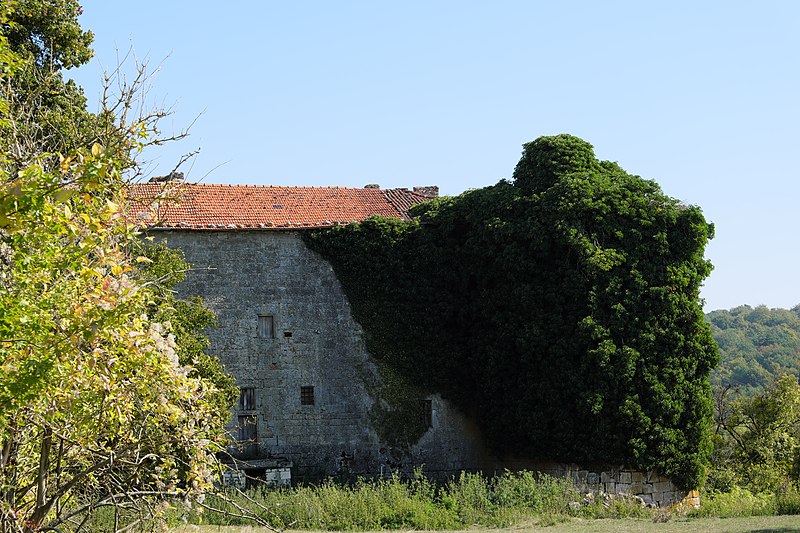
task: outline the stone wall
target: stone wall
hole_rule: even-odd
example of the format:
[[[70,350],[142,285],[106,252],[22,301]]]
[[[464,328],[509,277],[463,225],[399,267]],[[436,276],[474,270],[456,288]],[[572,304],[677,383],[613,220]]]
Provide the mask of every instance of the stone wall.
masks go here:
[[[570,478],[581,491],[600,492],[611,495],[629,495],[639,497],[643,504],[654,507],[667,507],[696,496],[699,505],[699,496],[681,491],[672,483],[670,479],[652,472],[641,472],[621,467],[617,468],[606,468],[582,469],[577,465],[556,464],[543,467],[538,470],[553,476]],[[687,501],[692,506],[695,501]]]
[[[208,332],[211,342],[210,353],[217,355],[241,387],[252,388],[252,404],[234,410],[229,428],[234,439],[255,433],[255,443],[239,448],[234,455],[256,465],[265,460],[285,459],[293,465],[293,479],[312,479],[333,475],[385,475],[397,469],[407,471],[424,463],[426,472],[440,475],[483,464],[482,440],[475,426],[439,396],[431,396],[431,427],[417,444],[403,451],[381,444],[370,417],[375,391],[381,388],[381,378],[364,345],[361,327],[353,320],[348,303],[329,263],[307,248],[298,234],[287,232],[232,232],[162,231],[157,233],[170,246],[182,249],[193,270],[179,287],[180,296],[199,295],[217,316],[217,326]],[[240,425],[248,426],[243,434]]]
[[[519,457],[507,457],[491,464],[490,471],[499,473],[505,469],[535,471],[555,477],[570,479],[582,493],[602,494],[613,499],[617,497],[634,497],[640,500],[643,505],[654,507],[667,507],[682,503],[691,506],[699,506],[699,493],[695,491],[683,491],[676,487],[669,478],[653,472],[642,472],[622,466],[604,464],[580,465],[573,463],[562,463]]]

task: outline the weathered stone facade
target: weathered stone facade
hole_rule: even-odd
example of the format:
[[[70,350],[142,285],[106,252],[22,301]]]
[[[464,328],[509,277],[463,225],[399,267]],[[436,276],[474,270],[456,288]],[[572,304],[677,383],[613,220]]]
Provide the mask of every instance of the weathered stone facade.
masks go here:
[[[210,352],[218,356],[243,389],[251,389],[235,411],[229,428],[234,438],[254,438],[255,444],[239,450],[238,457],[246,458],[251,465],[274,466],[292,462],[294,479],[310,479],[339,474],[381,475],[398,468],[405,470],[424,464],[428,474],[451,473],[463,469],[475,469],[487,463],[478,431],[468,420],[439,396],[431,396],[431,426],[422,439],[408,450],[399,450],[382,444],[369,416],[382,380],[364,345],[361,328],[351,317],[349,305],[330,264],[306,247],[298,233],[275,231],[171,231],[157,232],[169,246],[182,249],[193,268],[179,290],[183,296],[200,295],[217,316],[217,326],[208,332],[211,342]]]

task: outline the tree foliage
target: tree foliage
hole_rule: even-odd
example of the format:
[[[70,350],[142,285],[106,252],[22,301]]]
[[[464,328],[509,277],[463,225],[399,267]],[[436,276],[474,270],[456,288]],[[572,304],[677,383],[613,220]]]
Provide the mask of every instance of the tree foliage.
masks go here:
[[[112,144],[107,137],[109,133],[118,131],[110,117],[103,117],[87,112],[84,91],[71,80],[65,80],[61,71],[87,63],[92,56],[91,44],[93,37],[91,32],[83,31],[77,20],[81,10],[77,0],[12,0],[7,5],[7,14],[0,27],[10,49],[20,60],[19,66],[3,80],[3,96],[10,108],[6,158],[20,169],[38,159],[40,164],[44,163],[40,156],[44,153],[67,153],[80,147],[87,148],[99,140],[108,149]]]
[[[732,387],[740,394],[749,396],[763,392],[783,374],[800,375],[800,305],[792,309],[770,309],[765,306],[752,307],[746,305],[727,310],[718,310],[708,313],[706,317],[711,326],[712,333],[719,346],[721,361],[719,367],[710,375],[715,388]]]
[[[800,306],[790,309],[770,309],[763,305],[755,307],[744,305],[733,309],[713,311],[706,316],[720,351],[721,363],[711,375],[715,398],[715,430],[710,486],[718,490],[726,490],[738,486],[754,491],[774,491],[784,488],[787,484],[800,482],[800,386],[797,381],[800,370]]]
[[[77,1],[21,1],[0,6],[0,113],[0,143],[4,151],[0,163],[0,528],[4,533],[60,527],[81,530],[92,511],[104,506],[114,507],[115,529],[123,529],[119,511],[127,513],[127,525],[135,524],[158,512],[155,496],[193,497],[210,487],[215,452],[224,445],[223,425],[231,396],[219,368],[197,354],[204,346],[198,331],[210,317],[196,304],[177,302],[148,278],[146,264],[169,270],[144,254],[138,255],[138,228],[125,217],[123,172],[132,164],[126,149],[135,149],[148,142],[149,116],[123,124],[112,110],[103,111],[119,142],[110,149],[96,143],[85,147],[87,138],[67,135],[77,125],[62,114],[61,103],[32,98],[36,78],[60,80],[60,70],[87,59],[89,37],[77,27]],[[86,112],[81,99],[63,105],[80,115]],[[125,94],[120,102],[123,114],[130,108],[132,93]],[[176,336],[186,343],[177,347]]]
[[[68,521],[81,512],[132,493],[191,493],[207,487],[211,455],[223,442],[219,390],[179,362],[174,337],[167,323],[157,322],[147,314],[155,295],[131,279],[136,264],[125,253],[125,245],[135,237],[134,228],[125,221],[120,212],[120,182],[114,159],[104,157],[98,145],[92,155],[82,154],[64,162],[62,174],[51,174],[38,167],[27,168],[16,180],[4,175],[0,195],[2,265],[0,295],[0,443],[0,509],[4,521],[31,529]]]
[[[708,377],[719,356],[699,304],[699,287],[712,268],[702,253],[714,230],[697,207],[685,206],[663,194],[657,184],[626,173],[617,164],[597,160],[590,145],[574,136],[543,137],[526,145],[513,181],[422,204],[413,209],[413,222],[377,219],[309,234],[308,244],[330,259],[353,306],[354,317],[364,326],[368,346],[381,365],[430,391],[438,391],[479,420],[495,453],[579,462],[625,463],[671,476],[680,486],[691,487],[700,484],[710,447],[711,394]],[[413,427],[407,439],[413,442],[418,434]]]
[[[93,55],[91,44],[93,40],[93,34],[82,29],[76,18],[83,12],[77,0],[10,0],[9,5],[11,9],[9,15],[3,23],[3,33],[7,39],[10,49],[24,60],[33,63],[35,67],[45,70],[54,70],[69,69],[87,63]]]
[[[734,486],[740,486],[758,492],[779,490],[791,482],[800,483],[800,387],[797,377],[784,373],[758,393],[750,396],[739,396],[731,393],[730,387],[717,389],[715,417],[716,428],[711,487],[718,490],[728,490]]]

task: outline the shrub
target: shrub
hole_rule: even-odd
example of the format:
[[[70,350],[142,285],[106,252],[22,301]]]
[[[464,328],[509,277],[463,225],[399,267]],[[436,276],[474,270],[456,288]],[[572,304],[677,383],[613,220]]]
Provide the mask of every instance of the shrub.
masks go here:
[[[800,492],[797,487],[791,485],[788,491],[780,492],[776,495],[776,514],[783,515],[795,515],[800,514]]]
[[[689,515],[693,517],[716,517],[721,518],[740,517],[772,515],[776,514],[776,495],[767,493],[753,493],[746,489],[735,487],[728,492],[712,492],[703,494],[700,508],[690,512]]]

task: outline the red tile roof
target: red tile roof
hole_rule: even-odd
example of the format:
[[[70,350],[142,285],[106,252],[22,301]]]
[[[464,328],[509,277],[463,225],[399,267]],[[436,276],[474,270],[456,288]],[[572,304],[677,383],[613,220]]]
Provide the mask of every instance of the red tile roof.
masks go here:
[[[132,213],[136,220],[164,229],[210,230],[271,229],[279,230],[322,227],[345,224],[375,215],[408,220],[408,208],[432,197],[404,189],[383,190],[374,188],[253,186],[245,185],[220,185],[167,182],[133,184],[128,189]]]

